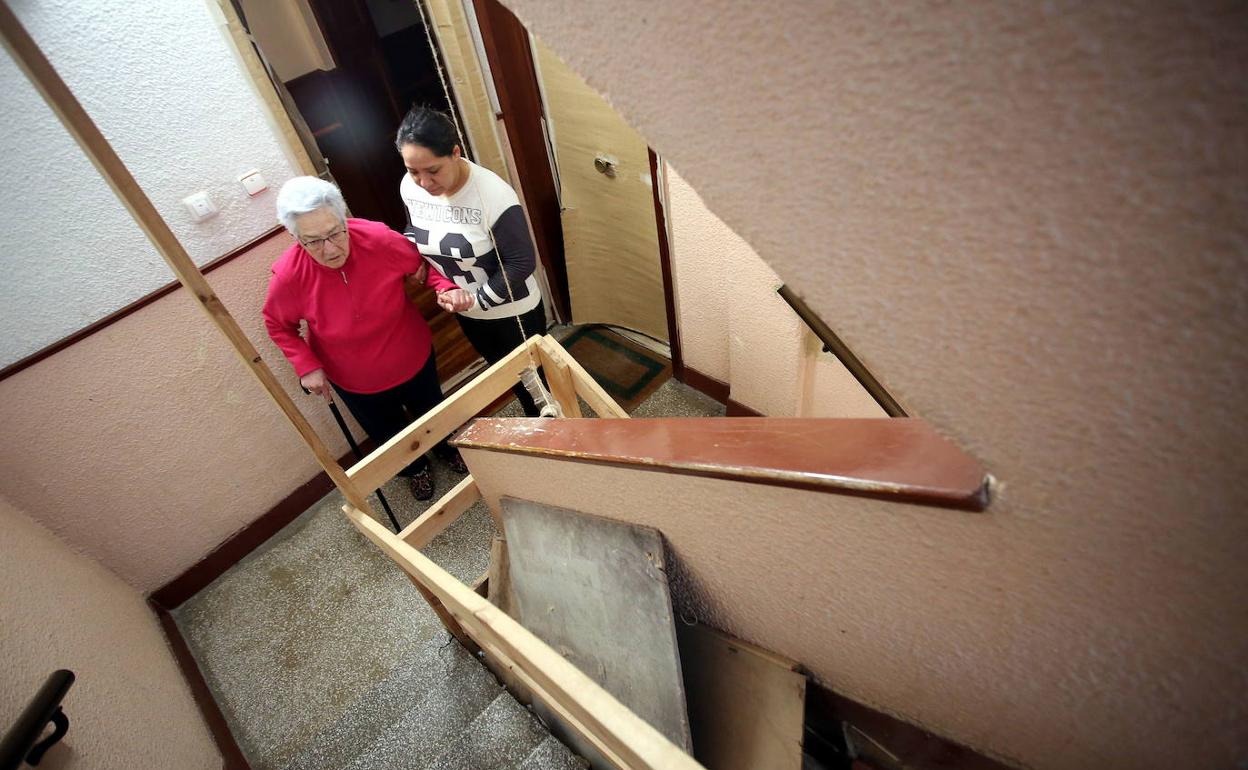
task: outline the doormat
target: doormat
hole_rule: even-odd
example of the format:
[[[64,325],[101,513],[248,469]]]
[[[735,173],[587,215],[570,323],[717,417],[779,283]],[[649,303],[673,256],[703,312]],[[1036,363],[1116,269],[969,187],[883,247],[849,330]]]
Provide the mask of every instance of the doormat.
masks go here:
[[[627,412],[631,413],[651,394],[671,376],[671,362],[609,330],[599,327],[585,326],[577,329],[560,343]]]

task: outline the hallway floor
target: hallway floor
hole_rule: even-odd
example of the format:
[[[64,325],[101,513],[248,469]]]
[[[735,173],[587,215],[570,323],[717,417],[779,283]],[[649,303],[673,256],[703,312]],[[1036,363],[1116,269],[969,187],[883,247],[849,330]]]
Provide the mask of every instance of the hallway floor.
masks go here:
[[[342,497],[334,491],[173,613],[240,746],[256,770],[368,767],[572,768],[579,762],[518,704],[449,636],[404,574],[355,530],[341,513]],[[423,550],[425,554],[469,585],[488,568],[492,521],[483,503],[478,503]],[[723,415],[723,406],[670,378],[633,411],[635,417]],[[393,480],[384,488],[400,524],[407,525],[430,504],[413,500],[401,480]],[[435,458],[436,499],[461,479]],[[520,416],[514,399],[498,416]]]

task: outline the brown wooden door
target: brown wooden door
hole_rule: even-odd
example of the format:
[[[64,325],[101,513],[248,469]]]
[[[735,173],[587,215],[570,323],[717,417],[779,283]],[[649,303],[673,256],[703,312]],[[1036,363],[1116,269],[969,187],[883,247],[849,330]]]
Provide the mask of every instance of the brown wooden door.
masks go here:
[[[496,0],[473,0],[517,175],[523,184],[521,191],[534,235],[535,246],[545,268],[552,295],[551,300],[563,321],[570,321],[572,317],[567,288],[568,284],[559,202],[542,124],[544,118],[527,32],[516,16]]]
[[[319,87],[330,91],[321,104],[333,111],[318,121],[324,125],[313,129],[329,163],[330,171],[341,186],[354,216],[384,222],[400,232],[406,223],[406,214],[396,189],[404,171],[401,161],[393,146],[393,138],[402,114],[388,76],[380,42],[366,4],[361,0],[309,0],[336,66]]]

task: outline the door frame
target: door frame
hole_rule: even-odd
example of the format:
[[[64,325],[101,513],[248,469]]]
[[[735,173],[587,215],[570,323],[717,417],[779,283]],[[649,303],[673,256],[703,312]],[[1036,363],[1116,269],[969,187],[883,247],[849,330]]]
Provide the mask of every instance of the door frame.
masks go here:
[[[500,111],[494,116],[503,123],[515,170],[528,212],[538,254],[546,271],[555,317],[567,323],[572,319],[558,190],[551,169],[551,161],[543,128],[544,112],[527,31],[515,16],[497,0],[469,0],[475,15]]]

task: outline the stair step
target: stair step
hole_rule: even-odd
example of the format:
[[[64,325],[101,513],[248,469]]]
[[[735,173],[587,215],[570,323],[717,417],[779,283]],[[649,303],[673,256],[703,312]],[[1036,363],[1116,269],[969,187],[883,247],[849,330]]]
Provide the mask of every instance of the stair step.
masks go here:
[[[417,654],[407,657],[373,688],[347,707],[338,719],[305,745],[285,770],[329,770],[347,766],[364,752],[372,752],[397,729],[395,725],[423,707],[446,713],[446,719],[459,714],[463,721],[453,725],[452,735],[472,720],[501,691],[497,683],[485,668],[456,642],[447,643],[445,634],[436,634]],[[409,725],[405,731],[421,733],[424,727]],[[448,733],[438,733],[438,739],[446,740]]]
[[[549,735],[543,725],[508,693],[502,691],[464,731],[457,741],[450,745],[428,766],[428,770],[515,770]]]
[[[561,742],[553,736],[547,736],[529,755],[519,766],[517,770],[585,770],[588,766],[588,762],[575,754]]]

